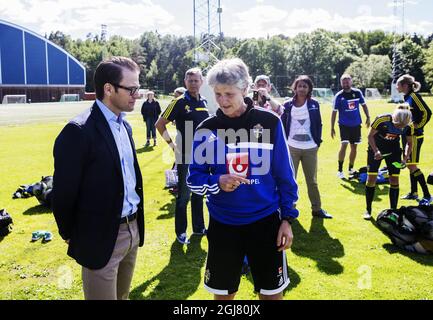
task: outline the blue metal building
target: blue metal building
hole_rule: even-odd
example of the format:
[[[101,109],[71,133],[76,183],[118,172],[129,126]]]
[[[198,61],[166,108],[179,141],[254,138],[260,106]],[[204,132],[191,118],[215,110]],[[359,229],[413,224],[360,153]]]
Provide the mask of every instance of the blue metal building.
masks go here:
[[[0,104],[4,95],[17,94],[27,94],[27,100],[32,102],[59,101],[62,94],[84,94],[86,75],[85,67],[76,59],[63,49],[45,38],[29,30],[22,27],[0,19]]]

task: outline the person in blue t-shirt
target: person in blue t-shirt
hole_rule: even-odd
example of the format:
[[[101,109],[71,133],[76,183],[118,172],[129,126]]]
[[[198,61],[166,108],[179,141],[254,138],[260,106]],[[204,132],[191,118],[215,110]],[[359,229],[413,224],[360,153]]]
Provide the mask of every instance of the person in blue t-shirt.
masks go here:
[[[338,156],[338,170],[337,175],[340,179],[344,179],[345,177],[343,173],[343,165],[348,144],[350,144],[349,167],[349,174],[350,176],[353,172],[354,163],[357,155],[357,145],[361,143],[361,128],[362,122],[360,110],[360,104],[362,107],[366,117],[366,122],[365,122],[367,129],[370,125],[370,118],[368,109],[362,92],[358,89],[352,87],[352,77],[348,74],[344,74],[340,80],[343,90],[337,93],[334,99],[333,106],[333,111],[331,119],[331,137],[335,138],[335,129],[336,113],[339,112],[339,122],[341,142],[341,147]]]

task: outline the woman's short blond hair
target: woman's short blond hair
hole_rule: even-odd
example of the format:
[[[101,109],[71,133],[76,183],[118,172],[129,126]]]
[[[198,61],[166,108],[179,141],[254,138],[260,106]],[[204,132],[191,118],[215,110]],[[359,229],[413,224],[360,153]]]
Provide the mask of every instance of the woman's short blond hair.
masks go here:
[[[409,104],[405,103],[398,105],[392,116],[393,120],[393,123],[398,124],[404,125],[405,126],[409,125],[412,121],[412,113],[411,113]]]

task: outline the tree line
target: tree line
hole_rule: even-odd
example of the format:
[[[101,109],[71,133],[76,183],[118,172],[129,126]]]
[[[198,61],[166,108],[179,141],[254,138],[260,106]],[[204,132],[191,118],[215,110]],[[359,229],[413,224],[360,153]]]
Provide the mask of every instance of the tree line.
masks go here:
[[[240,39],[229,37],[216,37],[211,39],[217,46],[211,51],[216,58],[240,57],[249,66],[251,75],[268,74],[281,95],[287,95],[289,86],[298,75],[305,74],[311,76],[316,86],[339,90],[339,77],[348,71],[353,77],[355,87],[374,87],[382,91],[390,88],[393,58],[398,61],[398,73],[411,73],[422,85],[422,91],[430,91],[433,86],[433,34],[427,37],[414,34],[401,36],[397,39],[396,54],[393,49],[394,34],[381,31],[338,33],[319,29],[309,33],[303,33],[291,38],[281,35],[256,39]],[[105,58],[112,55],[130,56],[141,67],[140,83],[143,88],[148,88],[166,94],[183,84],[184,72],[194,65],[194,48],[196,44],[192,36],[161,35],[156,31],[145,32],[137,39],[130,40],[120,36],[113,36],[105,40],[96,35],[89,33],[85,40],[72,38],[59,30],[48,35],[48,39],[60,46],[77,58],[86,68],[86,91],[93,91],[93,74],[98,63]],[[205,60],[198,64],[204,69],[209,65]]]

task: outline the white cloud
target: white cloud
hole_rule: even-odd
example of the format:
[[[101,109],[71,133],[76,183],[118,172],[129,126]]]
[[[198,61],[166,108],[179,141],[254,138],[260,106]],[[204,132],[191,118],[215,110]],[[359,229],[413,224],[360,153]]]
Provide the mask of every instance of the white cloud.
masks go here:
[[[393,2],[395,1],[391,1],[387,3],[387,6],[390,7],[394,7],[396,5],[398,7],[403,7],[403,1],[401,0],[400,0],[396,3]],[[419,3],[419,1],[415,0],[404,0],[405,5],[418,5]]]
[[[0,18],[21,25],[42,35],[59,30],[76,38],[84,38],[88,33],[99,34],[101,29],[101,24],[107,24],[109,35],[117,34],[130,38],[136,38],[145,31],[156,30],[163,34],[192,34],[191,30],[186,27],[192,25],[191,17],[187,22],[174,17],[178,15],[184,18],[184,12],[176,12],[174,7],[163,8],[157,0],[13,0],[4,6],[0,6]],[[362,5],[355,7],[353,11],[345,13],[330,9],[328,10],[318,7],[311,9],[290,8],[287,4],[281,7],[269,5],[270,1],[257,0],[252,2],[252,6],[246,6],[240,10],[231,10],[231,4],[227,1],[223,2],[223,30],[226,35],[243,38],[272,36],[278,34],[293,36],[301,32],[309,32],[319,28],[342,32],[378,29],[391,32],[397,25],[397,31],[401,29],[401,19],[394,17],[389,9],[389,15],[379,14],[373,10],[374,6]],[[412,33],[430,34],[433,27],[433,23],[406,16],[405,31]],[[406,0],[405,4],[416,5],[421,0]],[[191,10],[185,5],[182,10]]]
[[[280,30],[280,26],[284,21],[287,16],[287,12],[270,5],[258,5],[248,9],[239,13],[234,14],[233,31],[239,36],[243,38],[256,37],[262,37],[268,35],[278,34]]]
[[[344,16],[321,8],[311,9],[300,9],[284,10],[271,6],[258,5],[243,12],[234,15],[236,20],[231,31],[226,34],[243,38],[252,37],[263,37],[281,34],[292,36],[302,32],[310,32],[319,28],[339,32],[346,32],[364,30],[382,30],[392,32],[395,26],[401,29],[401,21],[391,14],[387,16],[383,15],[382,16],[374,15],[371,7],[364,5],[358,7],[354,16]],[[433,22],[421,21],[413,22],[407,19],[405,20],[405,31],[411,33],[415,32],[426,34],[432,31]]]
[[[360,15],[364,15],[371,16],[372,14],[372,10],[371,6],[365,5],[360,5],[359,7],[358,5],[357,14]]]
[[[99,35],[102,23],[108,25],[108,31],[109,35],[118,34],[131,38],[135,38],[145,31],[158,29],[159,33],[178,33],[181,28],[175,21],[174,16],[151,0],[144,0],[135,2],[114,0],[43,0],[35,1],[17,0],[10,1],[7,6],[0,7],[0,15],[3,19],[16,24],[24,26],[38,33],[43,34],[58,30],[70,35],[74,38],[84,38],[90,32]]]

